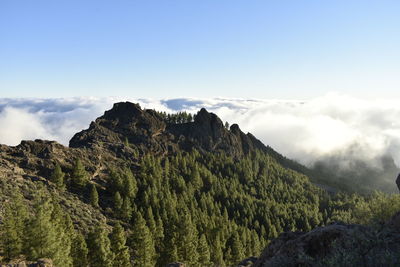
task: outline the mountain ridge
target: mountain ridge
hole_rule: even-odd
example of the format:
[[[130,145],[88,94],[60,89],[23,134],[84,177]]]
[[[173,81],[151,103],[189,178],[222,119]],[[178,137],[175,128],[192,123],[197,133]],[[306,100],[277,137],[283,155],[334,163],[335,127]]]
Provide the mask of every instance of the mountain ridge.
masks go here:
[[[89,128],[75,134],[68,148],[56,142],[43,140],[23,141],[17,146],[0,145],[0,202],[8,206],[16,193],[20,192],[32,215],[42,212],[36,203],[38,197],[52,200],[54,210],[63,210],[67,221],[74,224],[65,230],[55,225],[57,231],[72,231],[71,236],[81,236],[80,242],[87,242],[89,249],[88,260],[98,261],[96,245],[94,238],[102,233],[105,241],[110,228],[117,229],[128,238],[123,243],[127,252],[121,257],[128,262],[126,255],[132,255],[135,266],[164,266],[171,262],[184,262],[191,266],[209,266],[211,261],[218,266],[233,265],[242,261],[253,261],[255,255],[259,255],[262,249],[283,232],[296,231],[306,232],[336,220],[351,221],[366,217],[351,213],[370,206],[368,200],[360,196],[340,194],[330,195],[310,182],[309,169],[287,158],[265,145],[251,134],[242,132],[238,125],[225,126],[218,116],[202,108],[195,116],[185,113],[171,114],[141,109],[139,105],[127,102],[118,103],[90,124]],[[41,255],[52,259],[57,264],[79,258],[73,255],[60,257],[61,246],[53,248],[58,253]],[[36,216],[24,218],[13,216],[6,217],[0,212],[0,227],[11,218],[25,221],[27,226],[35,225]],[[148,248],[142,253],[137,252],[142,235],[146,235]],[[392,210],[391,199],[387,200],[378,194],[371,201],[387,201]],[[38,260],[28,251],[20,251],[30,260]],[[0,246],[7,247],[7,243],[0,242]],[[107,262],[100,266],[112,267]],[[299,235],[289,235],[295,239]]]

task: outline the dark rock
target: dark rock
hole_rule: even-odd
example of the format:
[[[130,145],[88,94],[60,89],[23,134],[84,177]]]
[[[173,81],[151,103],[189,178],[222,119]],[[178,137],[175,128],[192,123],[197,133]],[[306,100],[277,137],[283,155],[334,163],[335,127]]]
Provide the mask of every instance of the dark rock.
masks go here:
[[[237,267],[249,267],[253,266],[253,265],[257,260],[259,258],[254,257],[251,257],[247,258],[240,262]]]
[[[53,263],[51,259],[42,258],[44,259],[39,259],[37,262],[29,264],[28,267],[53,267]]]
[[[352,266],[364,261],[369,264],[364,266],[385,266],[378,263],[387,259],[388,265],[399,262],[395,258],[400,255],[400,234],[392,231],[386,228],[378,233],[375,229],[359,225],[350,225],[339,223],[335,223],[327,226],[314,229],[309,232],[292,232],[284,233],[270,243],[252,267],[283,266],[315,266],[316,263],[320,264],[322,260],[331,259],[336,261],[337,266]],[[365,253],[370,253],[367,259]],[[337,255],[347,255],[342,258]]]
[[[396,184],[399,190],[400,190],[400,174],[399,174],[396,180]]]
[[[167,123],[158,113],[153,110],[142,110],[139,105],[128,102],[115,103],[113,108],[90,124],[89,129],[79,132],[70,140],[70,147],[78,148],[85,147],[89,148],[98,147],[104,147],[120,156],[121,152],[120,149],[116,149],[117,146],[123,144],[126,139],[142,153],[151,152],[160,154],[173,153],[180,149],[187,150],[196,149],[202,151],[214,152],[223,151],[232,156],[239,157],[258,149],[265,151],[269,150],[259,141],[250,134],[246,134],[242,132],[237,124],[232,125],[229,131],[224,127],[223,123],[219,117],[203,108],[197,114],[193,122],[175,124]]]
[[[177,262],[173,262],[175,263],[170,263],[165,266],[167,267],[185,267],[187,266],[183,263]]]
[[[350,226],[339,224],[333,224],[328,226],[317,228],[307,233],[301,232],[291,232],[283,233],[271,242],[254,265],[255,267],[268,266],[273,266],[277,259],[283,258],[290,259],[299,255],[305,255],[313,257],[317,256],[322,258],[328,253],[331,248],[334,241],[338,239],[343,238],[350,233],[355,226]],[[304,262],[300,262],[295,258],[292,260],[298,264],[304,264]]]
[[[400,211],[396,213],[386,224],[388,226],[392,229],[400,232]]]

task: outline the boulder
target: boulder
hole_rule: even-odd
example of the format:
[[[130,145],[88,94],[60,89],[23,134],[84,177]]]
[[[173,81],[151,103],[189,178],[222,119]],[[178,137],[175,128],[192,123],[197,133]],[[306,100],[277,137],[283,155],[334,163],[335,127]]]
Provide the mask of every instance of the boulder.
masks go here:
[[[351,225],[340,223],[336,223],[323,227],[319,227],[308,232],[291,232],[283,233],[269,244],[252,267],[283,266],[315,266],[328,259],[335,260],[336,266],[348,266],[365,262],[369,264],[364,266],[381,266],[376,264],[387,260],[387,264],[399,263],[396,257],[400,255],[400,234],[386,230],[378,232],[375,229],[359,225]],[[364,254],[369,251],[369,256]]]

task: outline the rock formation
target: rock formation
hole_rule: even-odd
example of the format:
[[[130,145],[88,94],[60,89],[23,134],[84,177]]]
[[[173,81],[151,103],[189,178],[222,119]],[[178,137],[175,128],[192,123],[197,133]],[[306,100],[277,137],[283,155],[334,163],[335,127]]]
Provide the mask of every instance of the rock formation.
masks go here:
[[[92,122],[89,128],[78,133],[70,140],[70,147],[77,148],[85,147],[92,148],[98,146],[105,146],[118,153],[125,140],[134,145],[143,153],[150,151],[154,153],[163,153],[174,152],[180,149],[187,150],[195,148],[199,150],[212,151],[217,151],[222,150],[232,156],[238,157],[248,153],[256,148],[267,151],[267,147],[250,134],[246,134],[241,131],[238,125],[234,124],[228,129],[225,128],[222,122],[217,115],[210,113],[203,108],[197,114],[193,122],[179,123],[167,123],[158,113],[153,110],[142,109],[136,104],[124,102],[114,104],[112,110],[106,111],[104,115]]]

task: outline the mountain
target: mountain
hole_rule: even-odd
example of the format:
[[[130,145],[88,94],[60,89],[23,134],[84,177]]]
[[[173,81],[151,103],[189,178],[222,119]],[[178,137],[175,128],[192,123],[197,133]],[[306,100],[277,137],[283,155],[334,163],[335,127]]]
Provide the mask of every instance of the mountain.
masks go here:
[[[143,109],[137,104],[121,101],[90,124],[89,128],[74,135],[67,147],[52,141],[23,141],[16,147],[0,145],[0,201],[3,207],[0,217],[1,224],[0,261],[23,260],[35,261],[41,258],[51,258],[56,266],[163,266],[172,262],[183,262],[188,266],[231,266],[257,255],[281,233],[289,231],[308,231],[336,220],[348,222],[372,221],[376,218],[384,219],[392,215],[397,199],[381,194],[365,197],[354,194],[329,194],[309,181],[313,171],[283,156],[234,124],[228,128],[216,115],[203,109],[193,116],[184,112],[172,114]],[[383,215],[371,208],[385,205],[390,206]]]
[[[110,151],[114,151],[117,157],[131,157],[133,152],[128,152],[123,144],[128,143],[139,150],[135,152],[142,155],[150,152],[154,154],[162,155],[179,151],[189,151],[196,149],[200,151],[216,153],[220,152],[237,159],[256,151],[260,151],[271,156],[282,166],[313,177],[318,176],[306,167],[281,155],[270,147],[265,145],[250,133],[244,134],[236,123],[227,128],[219,117],[203,108],[194,116],[194,120],[185,120],[181,123],[169,123],[164,114],[151,110],[142,110],[139,105],[128,102],[115,103],[111,110],[106,111],[104,115],[92,122],[89,128],[74,135],[69,144],[72,148],[95,148],[101,146]]]
[[[142,155],[149,152],[157,154],[173,153],[181,150],[188,151],[195,149],[200,151],[215,152],[222,151],[228,155],[233,157],[238,158],[258,149],[268,152],[268,148],[252,135],[243,133],[237,124],[233,124],[228,130],[218,116],[212,113],[207,112],[204,108],[199,111],[192,121],[185,120],[183,123],[169,123],[163,115],[153,110],[142,110],[139,105],[127,102],[114,104],[113,108],[92,123],[88,129],[76,134],[70,141],[70,147],[79,148],[85,147],[92,148],[100,144],[105,144],[109,150],[117,151],[119,146],[127,140],[131,144],[137,147]]]

